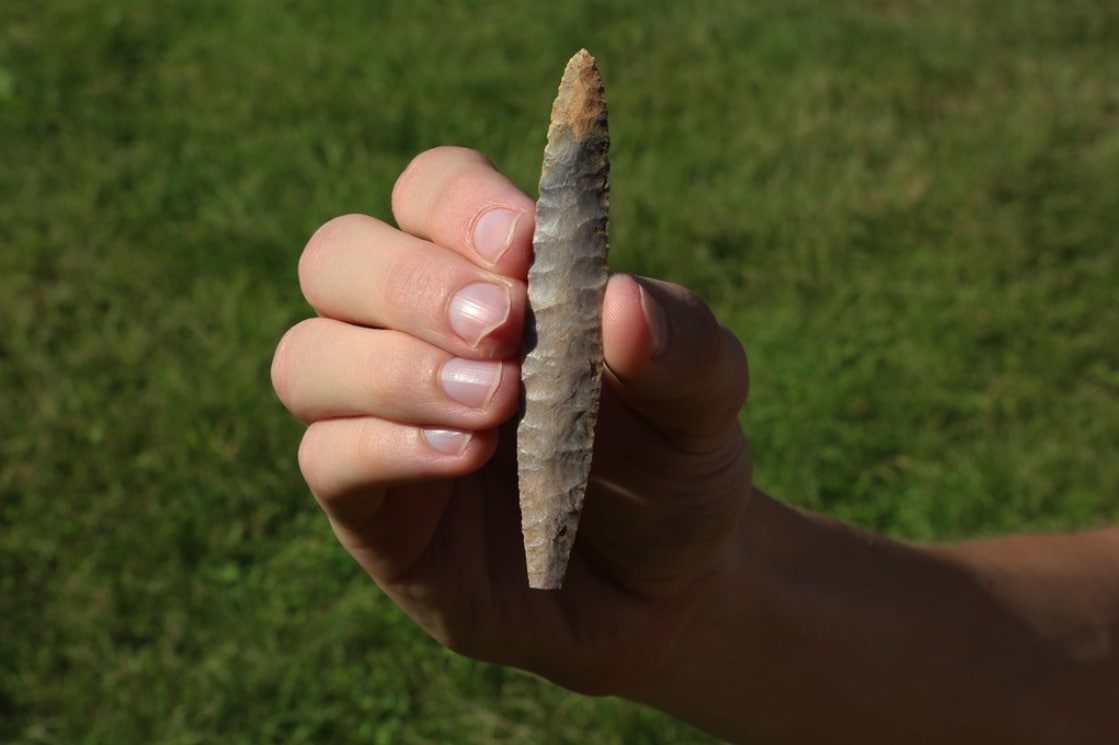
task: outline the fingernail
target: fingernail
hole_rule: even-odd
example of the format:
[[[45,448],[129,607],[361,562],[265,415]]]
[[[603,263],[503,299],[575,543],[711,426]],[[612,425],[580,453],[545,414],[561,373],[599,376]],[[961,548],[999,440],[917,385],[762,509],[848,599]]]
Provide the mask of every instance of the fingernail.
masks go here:
[[[440,372],[440,381],[447,395],[454,400],[465,405],[479,408],[488,404],[500,382],[502,367],[501,362],[494,362],[453,358],[444,364]]]
[[[479,256],[495,265],[511,244],[514,232],[522,214],[507,209],[497,208],[483,214],[476,224],[474,234],[474,247]]]
[[[508,319],[510,311],[511,301],[509,290],[502,286],[486,283],[474,283],[463,288],[452,298],[449,308],[449,318],[451,327],[459,336],[472,345],[476,345]]]
[[[661,305],[644,286],[639,284],[640,296],[640,302],[652,343],[652,349],[651,358],[655,360],[662,356],[667,349],[668,337],[668,327],[665,313]]]
[[[451,455],[457,455],[463,453],[471,438],[471,433],[458,430],[432,428],[422,430],[423,436],[429,445],[435,450],[441,453]]]

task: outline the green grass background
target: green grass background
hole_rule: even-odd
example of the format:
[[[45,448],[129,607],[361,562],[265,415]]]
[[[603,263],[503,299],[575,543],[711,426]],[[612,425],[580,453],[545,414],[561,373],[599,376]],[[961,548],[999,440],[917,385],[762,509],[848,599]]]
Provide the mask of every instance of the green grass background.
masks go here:
[[[754,395],[742,418],[756,451],[758,484],[779,496],[901,537],[922,540],[1099,524],[1119,519],[1119,10],[1110,1],[758,0],[510,2],[182,0],[3,0],[0,21],[0,742],[21,743],[663,743],[707,741],[689,728],[620,701],[579,699],[522,674],[454,658],[411,627],[336,546],[295,468],[299,427],[273,398],[267,373],[274,342],[308,310],[299,296],[294,266],[306,237],[329,217],[354,210],[387,217],[391,182],[416,151],[445,142],[477,147],[533,194],[550,102],[566,58],[584,45],[598,57],[610,98],[613,140],[612,265],[684,283],[700,292],[749,347]]]

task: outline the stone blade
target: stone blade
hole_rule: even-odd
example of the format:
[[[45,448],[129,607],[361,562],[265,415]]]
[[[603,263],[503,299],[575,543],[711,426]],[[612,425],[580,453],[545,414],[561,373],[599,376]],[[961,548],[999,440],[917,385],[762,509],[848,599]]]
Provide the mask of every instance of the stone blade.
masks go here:
[[[594,58],[582,49],[568,62],[553,106],[541,175],[533,243],[534,257],[528,276],[528,312],[522,377],[525,397],[523,414],[517,432],[519,485],[523,535],[529,586],[540,590],[561,588],[578,526],[591,465],[603,367],[602,308],[607,279],[608,159],[609,138],[603,85]]]

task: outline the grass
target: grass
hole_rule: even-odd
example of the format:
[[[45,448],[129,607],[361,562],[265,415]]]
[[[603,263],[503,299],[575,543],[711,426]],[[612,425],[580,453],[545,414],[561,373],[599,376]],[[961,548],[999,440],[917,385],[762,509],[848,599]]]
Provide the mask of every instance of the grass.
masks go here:
[[[929,540],[1021,530],[1070,528],[1119,520],[1119,187],[1118,12],[1106,3],[881,1],[858,8],[822,0],[661,2],[450,4],[428,0],[314,3],[13,0],[0,4],[0,635],[0,741],[15,743],[665,743],[706,741],[684,725],[618,701],[579,699],[524,675],[456,658],[435,646],[384,600],[333,542],[294,466],[300,429],[272,397],[266,369],[281,331],[307,313],[294,278],[302,242],[325,219],[352,210],[386,216],[390,184],[414,152],[444,142],[478,147],[533,194],[548,107],[564,60],[583,45],[600,59],[613,113],[613,266],[695,287],[749,346],[755,393],[742,419],[755,448],[759,484],[781,497],[905,538]]]

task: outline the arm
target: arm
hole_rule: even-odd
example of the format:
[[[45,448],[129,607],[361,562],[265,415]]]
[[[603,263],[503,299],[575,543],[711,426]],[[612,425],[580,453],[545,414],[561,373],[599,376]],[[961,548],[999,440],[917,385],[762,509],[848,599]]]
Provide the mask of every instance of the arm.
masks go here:
[[[299,452],[301,469],[340,541],[389,597],[439,641],[468,656],[526,669],[583,693],[622,695],[655,706],[727,738],[776,743],[1112,742],[1119,727],[1119,653],[1113,650],[1119,615],[1119,532],[999,540],[930,548],[905,545],[783,506],[752,488],[752,460],[736,418],[748,389],[748,366],[741,345],[694,295],[677,286],[617,274],[607,285],[603,333],[607,366],[591,484],[564,589],[541,593],[526,587],[510,421],[519,405],[519,357],[534,205],[476,152],[443,148],[419,156],[398,180],[392,202],[399,229],[365,216],[334,220],[315,233],[300,262],[301,287],[318,316],[292,328],[277,348],[272,375],[280,400],[309,425]]]
[[[711,602],[697,607],[668,664],[631,696],[730,739],[757,742],[945,743],[1112,743],[1119,729],[1119,528],[1064,536],[1024,536],[925,548],[893,542],[837,522],[788,508],[755,491],[749,502],[736,550],[706,593]]]

